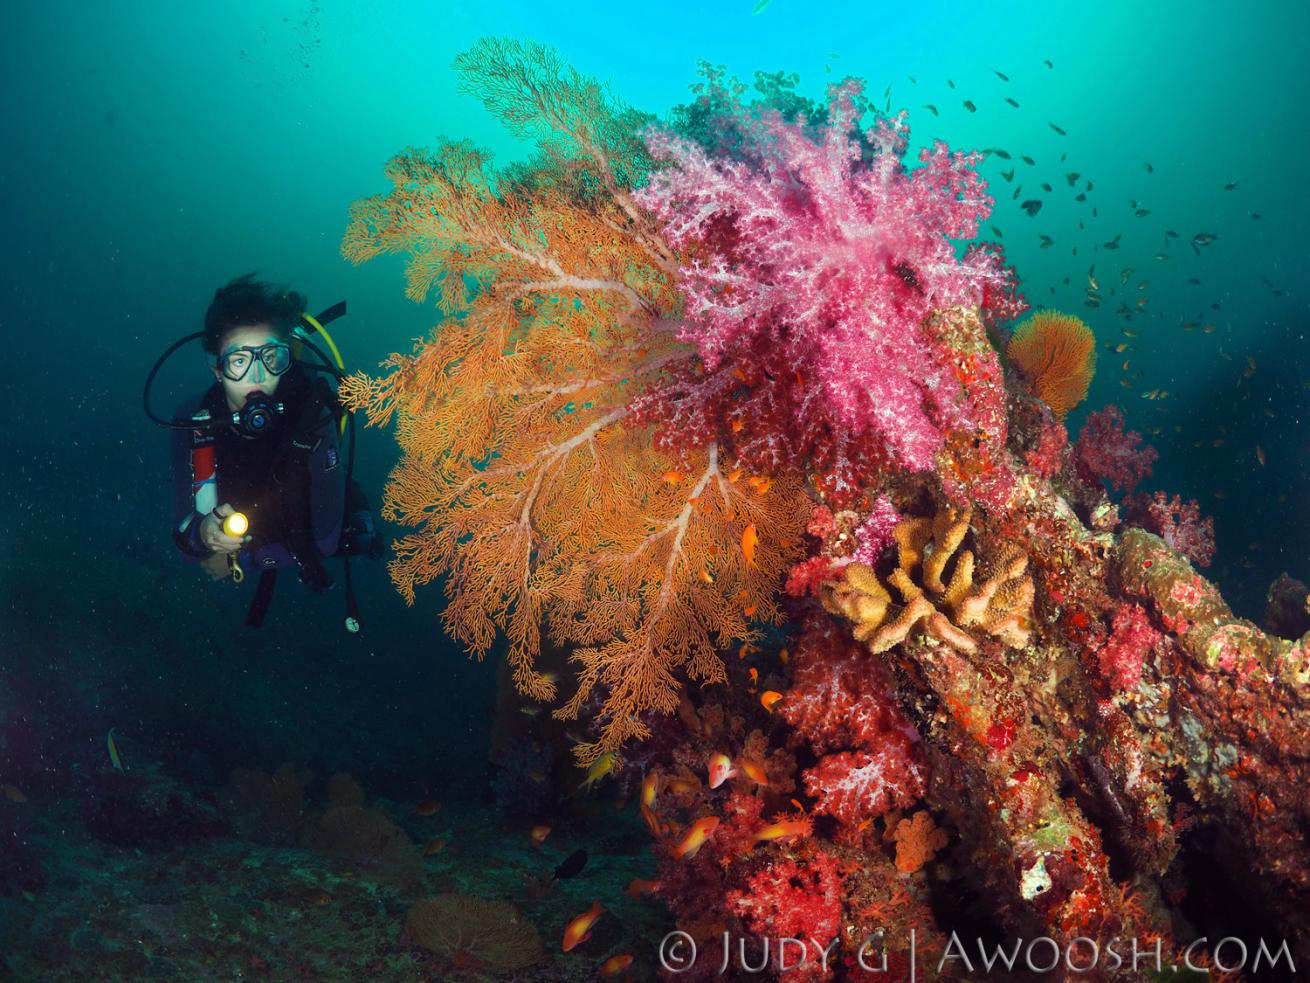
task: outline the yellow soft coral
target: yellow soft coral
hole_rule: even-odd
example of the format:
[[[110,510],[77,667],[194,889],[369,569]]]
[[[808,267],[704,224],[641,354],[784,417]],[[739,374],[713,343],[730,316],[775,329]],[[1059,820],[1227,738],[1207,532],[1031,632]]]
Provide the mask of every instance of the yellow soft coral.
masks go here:
[[[853,561],[845,567],[842,580],[825,584],[820,596],[826,609],[856,623],[853,635],[875,653],[883,652],[904,641],[920,625],[924,633],[961,651],[972,652],[978,647],[973,632],[991,636],[1011,647],[1020,648],[1029,643],[1034,587],[1026,553],[1014,546],[1003,550],[987,564],[987,576],[977,580],[974,552],[960,548],[970,530],[971,510],[948,505],[933,516],[905,519],[892,530],[898,553],[898,566],[885,578],[901,597],[899,606],[870,565]]]

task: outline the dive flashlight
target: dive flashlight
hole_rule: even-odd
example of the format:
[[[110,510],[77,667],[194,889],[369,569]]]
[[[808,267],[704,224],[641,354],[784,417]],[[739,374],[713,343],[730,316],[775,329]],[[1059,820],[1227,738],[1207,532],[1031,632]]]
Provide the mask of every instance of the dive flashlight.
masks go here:
[[[222,529],[225,534],[234,537],[239,537],[244,535],[250,526],[246,515],[240,512],[235,512],[224,518],[222,525]]]
[[[234,512],[223,519],[222,529],[225,534],[234,537],[243,537],[249,527],[248,517],[242,512]],[[238,558],[235,553],[228,553],[228,559],[229,569],[235,584],[239,585],[244,580],[244,572],[239,564]]]

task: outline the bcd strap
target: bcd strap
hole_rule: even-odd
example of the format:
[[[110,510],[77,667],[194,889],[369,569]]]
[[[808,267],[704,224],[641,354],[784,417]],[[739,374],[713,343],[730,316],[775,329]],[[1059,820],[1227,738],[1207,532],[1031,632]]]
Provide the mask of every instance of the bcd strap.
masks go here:
[[[257,587],[246,617],[245,625],[254,628],[262,627],[263,622],[272,599],[277,579],[277,568],[262,570]]]

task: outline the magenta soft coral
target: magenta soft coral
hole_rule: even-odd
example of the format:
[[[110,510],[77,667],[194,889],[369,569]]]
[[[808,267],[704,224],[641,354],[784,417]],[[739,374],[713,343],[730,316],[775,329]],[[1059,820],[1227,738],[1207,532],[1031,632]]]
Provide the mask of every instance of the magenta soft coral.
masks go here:
[[[651,155],[667,164],[636,197],[664,222],[666,237],[688,253],[682,283],[687,312],[678,337],[699,350],[706,374],[677,377],[637,406],[669,442],[708,440],[715,420],[743,422],[737,437],[725,435],[747,467],[763,470],[792,460],[798,450],[837,502],[848,501],[873,472],[889,463],[913,471],[933,470],[947,431],[974,431],[998,421],[979,421],[952,369],[952,359],[924,329],[925,317],[934,310],[982,304],[985,284],[999,295],[1013,283],[995,252],[975,248],[957,260],[952,239],[972,239],[993,203],[974,167],[982,155],[952,153],[940,142],[919,152],[921,166],[910,171],[902,162],[909,134],[903,115],[880,119],[862,135],[874,152],[867,162],[855,134],[861,83],[852,81],[830,88],[827,124],[818,129],[787,121],[775,110],[744,106],[734,98],[723,125],[743,133],[735,158],[714,154],[665,130],[650,129],[645,136]],[[737,370],[738,378],[722,378],[721,369]]]

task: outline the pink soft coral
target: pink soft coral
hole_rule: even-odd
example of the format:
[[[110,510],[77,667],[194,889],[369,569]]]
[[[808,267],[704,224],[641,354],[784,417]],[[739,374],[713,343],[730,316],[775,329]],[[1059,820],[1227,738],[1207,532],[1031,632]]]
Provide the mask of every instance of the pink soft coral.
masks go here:
[[[909,133],[903,115],[880,119],[857,140],[861,83],[850,81],[829,89],[828,122],[819,129],[786,120],[773,108],[752,112],[734,99],[723,127],[740,129],[743,138],[733,157],[718,155],[664,130],[647,130],[646,142],[654,158],[670,163],[635,197],[664,221],[665,236],[685,253],[682,287],[687,307],[678,338],[698,348],[706,372],[677,375],[638,407],[640,417],[659,423],[665,442],[712,440],[716,421],[726,418],[738,425],[732,444],[745,467],[767,472],[798,459],[807,461],[836,502],[848,501],[877,470],[890,464],[914,471],[932,470],[949,431],[973,432],[1004,425],[1004,418],[981,420],[953,366],[959,359],[923,326],[930,311],[982,304],[985,285],[997,296],[1012,286],[996,252],[976,248],[957,260],[952,239],[972,239],[994,203],[974,169],[982,154],[951,153],[942,142],[920,152],[921,166],[911,171],[902,164]],[[735,366],[733,378],[717,370]]]

